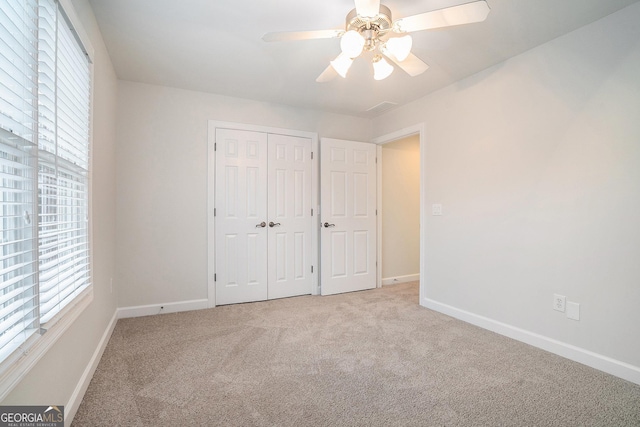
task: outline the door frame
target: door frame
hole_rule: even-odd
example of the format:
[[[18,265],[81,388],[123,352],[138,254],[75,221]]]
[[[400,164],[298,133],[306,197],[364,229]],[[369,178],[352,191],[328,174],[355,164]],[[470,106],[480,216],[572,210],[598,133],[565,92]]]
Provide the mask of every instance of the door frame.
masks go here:
[[[426,241],[427,237],[426,228],[427,213],[426,176],[426,147],[426,137],[425,132],[426,124],[422,122],[376,138],[372,139],[371,142],[378,145],[377,150],[377,178],[378,182],[377,189],[377,208],[378,212],[377,219],[378,232],[377,247],[377,264],[379,267],[377,271],[377,287],[382,286],[382,206],[382,145],[415,135],[419,135],[420,145],[420,199],[419,203],[420,207],[420,227],[419,248],[420,252],[419,259],[420,261],[419,266],[420,270],[419,275],[419,301],[422,302],[426,296],[426,270],[427,266],[426,257]]]
[[[318,295],[319,285],[318,281],[319,271],[318,247],[319,215],[318,195],[319,189],[319,171],[318,167],[319,151],[319,139],[317,133],[272,127],[212,120],[208,120],[208,146],[207,209],[207,266],[208,304],[209,308],[216,306],[215,295],[215,218],[214,214],[215,202],[216,151],[214,149],[216,129],[228,129],[257,132],[307,138],[311,139],[312,150],[311,169],[311,185],[312,189],[311,202],[314,212],[312,220],[312,231],[311,240],[312,252],[311,256],[314,269],[312,275],[312,282],[310,291],[311,295]]]

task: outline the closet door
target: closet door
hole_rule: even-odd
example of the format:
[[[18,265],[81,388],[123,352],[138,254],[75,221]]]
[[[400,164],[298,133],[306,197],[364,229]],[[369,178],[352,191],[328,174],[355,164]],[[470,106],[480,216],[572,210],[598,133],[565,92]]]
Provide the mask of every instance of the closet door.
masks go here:
[[[311,234],[312,230],[311,203],[311,140],[306,138],[269,134],[268,139],[268,254],[268,299],[280,298],[311,293],[312,282],[311,263],[312,259]]]
[[[377,242],[376,229],[376,145],[367,143],[323,138],[321,153],[321,235],[321,295],[328,295],[376,288],[376,248]]]
[[[218,128],[216,132],[215,214],[215,238],[216,304],[220,305],[280,298],[311,293],[312,279],[311,155],[311,140],[306,138]]]
[[[268,232],[267,219],[267,133],[221,129],[216,129],[216,181],[215,204],[216,210],[215,225],[216,305],[263,300],[267,299],[267,236]]]

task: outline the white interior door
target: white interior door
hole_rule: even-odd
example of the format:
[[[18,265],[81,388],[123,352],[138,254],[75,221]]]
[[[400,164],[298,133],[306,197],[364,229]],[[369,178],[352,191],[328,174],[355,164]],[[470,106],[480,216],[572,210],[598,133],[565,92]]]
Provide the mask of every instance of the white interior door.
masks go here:
[[[323,139],[321,146],[321,294],[326,295],[374,288],[376,284],[376,228],[376,145],[367,143],[329,139]]]
[[[217,305],[263,300],[267,298],[267,133],[221,129],[216,129],[216,181],[215,204],[216,208],[215,235],[215,255],[216,271],[216,301]]]
[[[311,293],[312,279],[311,269],[312,259],[311,235],[312,231],[311,211],[312,207],[311,200],[312,193],[311,182],[311,140],[307,138],[268,134],[268,256],[269,260],[268,275],[268,299],[279,298]]]

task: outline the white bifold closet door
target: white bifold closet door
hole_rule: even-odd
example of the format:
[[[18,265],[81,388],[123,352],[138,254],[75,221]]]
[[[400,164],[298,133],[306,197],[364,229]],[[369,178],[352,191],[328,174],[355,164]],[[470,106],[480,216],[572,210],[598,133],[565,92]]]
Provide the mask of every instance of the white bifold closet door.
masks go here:
[[[215,236],[216,305],[246,302],[286,297],[311,293],[312,280],[311,267],[312,263],[311,236],[312,219],[311,214],[311,140],[307,138],[228,129],[216,129]]]

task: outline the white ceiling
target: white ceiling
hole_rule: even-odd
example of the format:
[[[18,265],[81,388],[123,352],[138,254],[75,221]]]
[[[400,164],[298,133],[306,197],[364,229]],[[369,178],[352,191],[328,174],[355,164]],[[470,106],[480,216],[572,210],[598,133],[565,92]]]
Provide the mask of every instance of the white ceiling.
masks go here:
[[[420,76],[410,77],[398,68],[384,81],[373,81],[369,60],[357,59],[345,80],[339,77],[328,83],[318,83],[314,80],[340,52],[339,39],[329,39],[267,43],[261,40],[263,33],[277,31],[343,29],[345,16],[354,6],[352,0],[147,0],[90,0],[119,79],[206,92],[366,117],[374,116],[366,110],[385,101],[402,105],[614,12],[640,0],[487,0],[492,11],[485,22],[413,33],[413,53],[430,65],[430,69]],[[394,19],[468,2],[470,0],[382,0],[392,11]]]

